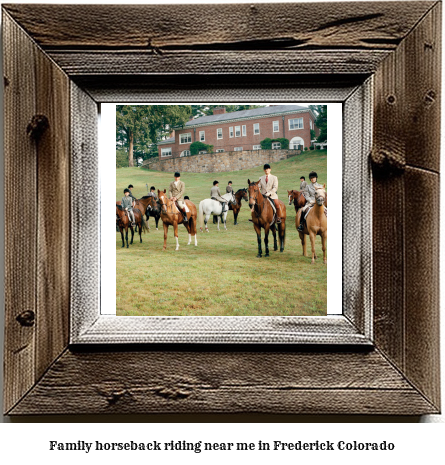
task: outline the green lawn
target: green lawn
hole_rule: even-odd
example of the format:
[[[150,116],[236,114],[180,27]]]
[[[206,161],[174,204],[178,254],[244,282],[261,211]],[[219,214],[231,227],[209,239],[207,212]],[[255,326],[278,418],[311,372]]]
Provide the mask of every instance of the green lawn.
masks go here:
[[[287,206],[285,253],[273,252],[273,238],[269,237],[271,257],[257,259],[257,242],[247,203],[243,201],[237,226],[233,226],[233,212],[228,214],[227,230],[216,231],[216,225],[209,223],[210,234],[198,232],[198,246],[187,246],[188,234],[183,225],[179,227],[179,251],[175,251],[173,228],[169,228],[167,250],[163,252],[163,234],[162,219],[159,224],[159,231],[155,230],[154,220],[150,219],[150,234],[143,234],[142,245],[136,235],[134,244],[128,249],[122,249],[120,233],[116,233],[117,267],[117,315],[205,315],[209,316],[242,315],[254,316],[269,315],[325,315],[327,306],[327,268],[320,259],[312,266],[310,258],[302,256],[302,248],[295,226],[295,211],[293,206]],[[326,151],[312,151],[271,165],[273,174],[279,177],[278,197],[287,205],[287,189],[298,189],[300,175],[308,176],[311,170],[317,171],[320,183],[327,183]],[[222,194],[228,181],[232,180],[235,190],[247,186],[247,180],[257,180],[263,173],[262,167],[228,173],[182,173],[181,179],[186,183],[186,194],[197,207],[201,199],[208,198],[214,179],[219,180]],[[119,168],[117,172],[116,199],[121,200],[124,190],[130,183],[134,185],[133,194],[138,198],[146,194],[146,185],[166,190],[173,179],[172,173],[150,171],[137,168]],[[317,237],[316,248],[318,256],[322,257],[321,240]]]

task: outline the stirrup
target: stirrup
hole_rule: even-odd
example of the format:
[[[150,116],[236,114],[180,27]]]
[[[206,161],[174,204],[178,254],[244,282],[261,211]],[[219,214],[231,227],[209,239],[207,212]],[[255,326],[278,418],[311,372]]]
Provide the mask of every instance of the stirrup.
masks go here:
[[[279,217],[277,217],[276,222],[277,224],[281,224],[281,218]]]

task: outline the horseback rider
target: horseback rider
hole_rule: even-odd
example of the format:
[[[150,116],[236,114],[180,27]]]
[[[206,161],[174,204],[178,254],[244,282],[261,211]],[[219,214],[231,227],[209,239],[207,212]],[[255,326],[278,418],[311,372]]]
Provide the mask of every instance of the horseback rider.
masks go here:
[[[305,217],[308,210],[310,208],[315,204],[315,194],[316,188],[324,187],[317,182],[318,174],[314,171],[309,173],[310,184],[306,184],[305,189],[301,191],[306,200],[306,204],[302,209],[300,219],[300,224],[297,230],[301,232],[304,232]]]
[[[184,198],[183,198],[185,190],[185,183],[180,180],[180,173],[175,171],[174,175],[175,181],[170,182],[169,191],[170,199],[174,201],[183,215],[183,221],[184,225],[188,221],[185,207]]]
[[[156,199],[154,200],[158,200],[158,198],[156,194],[156,190],[154,186],[153,185],[150,189],[150,191],[149,195],[153,196]]]
[[[300,192],[304,192],[306,190],[307,184],[305,180],[305,178],[306,177],[302,176],[300,178]]]
[[[222,220],[227,200],[223,198],[222,197],[218,185],[219,183],[216,179],[213,183],[213,187],[211,188],[211,192],[210,194],[212,199],[218,201],[222,204],[221,218]]]
[[[127,189],[128,189],[130,193],[129,192],[129,197],[133,199],[133,201],[134,201],[138,200],[133,196],[132,191],[132,189],[135,187],[131,184],[130,184]]]
[[[122,207],[127,213],[131,222],[131,226],[135,227],[135,219],[133,209],[133,201],[131,197],[130,198],[131,193],[130,189],[126,188],[124,191],[124,196],[121,201],[121,205]]]
[[[278,178],[271,174],[271,168],[269,164],[265,164],[263,168],[265,175],[259,178],[260,183],[259,187],[262,194],[266,197],[273,200],[276,208],[276,223],[281,223],[280,212],[280,207],[278,203],[277,188],[278,190]]]
[[[229,181],[227,186],[226,189],[226,193],[233,193],[232,182],[233,181]]]

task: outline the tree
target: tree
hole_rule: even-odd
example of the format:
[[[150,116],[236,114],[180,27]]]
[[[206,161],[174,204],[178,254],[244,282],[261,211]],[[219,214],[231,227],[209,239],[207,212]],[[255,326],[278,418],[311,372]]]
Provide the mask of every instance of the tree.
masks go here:
[[[189,119],[191,115],[191,107],[186,105],[116,105],[116,143],[121,148],[124,143],[128,150],[128,163],[130,167],[134,166],[134,153],[143,154],[148,154],[153,150],[153,146],[158,141],[166,138],[170,133],[173,126],[183,126]]]
[[[327,105],[310,105],[310,109],[313,110],[316,116],[315,125],[320,129],[320,133],[317,139],[318,142],[325,142],[327,139]]]

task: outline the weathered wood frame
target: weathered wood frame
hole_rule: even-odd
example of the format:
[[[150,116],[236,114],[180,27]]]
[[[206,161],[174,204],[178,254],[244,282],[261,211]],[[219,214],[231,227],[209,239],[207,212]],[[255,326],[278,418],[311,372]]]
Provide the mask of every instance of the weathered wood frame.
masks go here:
[[[200,5],[167,6],[3,5],[5,124],[6,269],[5,274],[5,384],[4,411],[11,415],[62,413],[352,413],[415,414],[439,412],[439,213],[438,206],[439,170],[441,3],[435,2],[347,3],[324,4],[322,17],[319,4]],[[96,185],[75,168],[74,156],[91,164],[97,141],[95,116],[99,102],[159,100],[190,101],[191,94],[209,97],[207,101],[250,100],[253,92],[267,100],[269,89],[283,101],[295,98],[295,90],[329,89],[339,102],[366,90],[372,81],[372,145],[369,155],[373,164],[372,281],[372,313],[358,312],[350,319],[356,334],[366,335],[367,345],[351,340],[349,344],[285,345],[98,345],[74,338],[69,325],[72,296],[84,296],[78,305],[86,309],[93,303],[71,283],[70,277],[96,260],[73,231],[81,225],[87,234],[93,221],[83,212],[72,208],[71,196],[81,197]],[[196,15],[209,18],[198,31],[191,30],[178,19]],[[16,186],[25,186],[20,205],[17,209]],[[78,286],[99,286],[99,276]],[[419,192],[423,211],[416,211]],[[79,124],[79,115],[90,115]],[[91,328],[95,321],[82,322]]]

